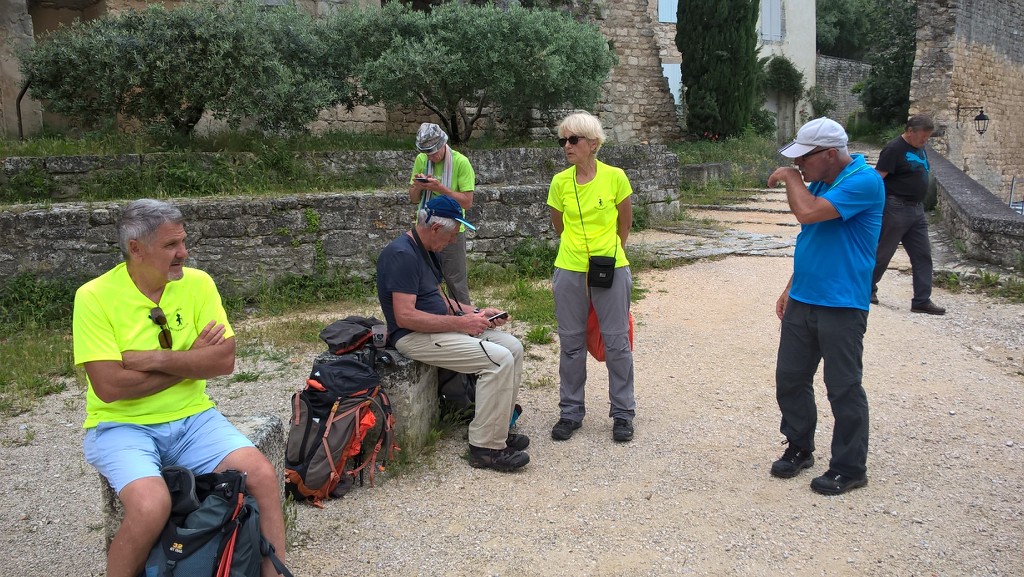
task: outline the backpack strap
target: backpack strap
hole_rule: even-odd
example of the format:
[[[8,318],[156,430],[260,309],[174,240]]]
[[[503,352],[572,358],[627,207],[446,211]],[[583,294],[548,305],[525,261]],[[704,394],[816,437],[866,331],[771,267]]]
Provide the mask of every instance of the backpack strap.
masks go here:
[[[270,542],[261,534],[260,537],[260,552],[263,557],[269,558],[278,574],[287,577],[294,577],[292,573],[288,570],[280,559],[276,556],[276,550]]]

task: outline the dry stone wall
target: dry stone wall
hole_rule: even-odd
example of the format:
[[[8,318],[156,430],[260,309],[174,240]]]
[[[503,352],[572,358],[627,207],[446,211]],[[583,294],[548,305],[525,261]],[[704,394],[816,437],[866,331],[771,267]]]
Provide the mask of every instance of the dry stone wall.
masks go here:
[[[322,169],[344,172],[360,162],[378,164],[393,186],[361,193],[304,194],[273,198],[248,197],[175,200],[187,218],[192,265],[209,271],[229,294],[287,274],[311,275],[325,267],[347,269],[360,276],[370,276],[378,251],[410,225],[414,214],[405,187],[412,162],[408,153],[338,153],[319,157]],[[86,278],[97,275],[120,261],[115,228],[121,206],[116,202],[12,206],[0,212],[0,282],[23,272],[45,277]],[[479,230],[468,238],[469,259],[499,263],[507,262],[509,251],[525,239],[554,239],[545,200],[551,176],[566,166],[561,150],[550,148],[473,152],[472,159],[478,178],[474,205],[467,213]],[[677,157],[664,146],[609,146],[601,149],[600,159],[625,170],[634,188],[636,210],[656,214],[678,211],[679,166]],[[84,163],[97,168],[111,164],[104,159],[91,158]],[[64,161],[65,167],[82,163]],[[44,167],[58,163],[43,160]]]
[[[911,90],[911,113],[928,113],[934,115],[945,134],[933,139],[933,145],[957,167],[986,188],[1000,200],[1007,201],[1012,177],[1024,178],[1024,115],[1020,115],[1024,107],[1024,4],[1016,0],[921,0],[918,9],[917,51]],[[980,135],[974,129],[973,117],[978,114],[978,107],[982,107],[991,119],[987,133]]]
[[[863,110],[863,106],[858,97],[852,91],[854,85],[865,80],[870,72],[871,66],[863,62],[828,56],[818,55],[816,66],[816,85],[823,90],[825,94],[836,103],[836,109],[829,115],[844,125],[851,114]]]

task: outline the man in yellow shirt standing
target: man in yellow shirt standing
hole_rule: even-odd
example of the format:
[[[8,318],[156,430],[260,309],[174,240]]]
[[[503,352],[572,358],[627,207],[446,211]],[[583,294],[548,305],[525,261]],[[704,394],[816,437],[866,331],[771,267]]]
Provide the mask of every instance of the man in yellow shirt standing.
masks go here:
[[[183,266],[188,256],[182,213],[176,208],[158,200],[140,199],[125,207],[118,228],[119,244],[126,261],[80,287],[75,296],[73,331],[75,364],[84,367],[88,383],[83,447],[86,459],[110,482],[124,506],[124,519],[108,550],[107,577],[136,577],[169,518],[171,499],[160,469],[171,464],[187,467],[197,474],[234,469],[247,473],[247,487],[261,509],[260,529],[283,561],[285,551],[283,519],[277,477],[272,464],[216,410],[206,391],[206,379],[233,372],[236,342],[215,284],[207,273]],[[271,563],[264,558],[263,576],[276,574]]]

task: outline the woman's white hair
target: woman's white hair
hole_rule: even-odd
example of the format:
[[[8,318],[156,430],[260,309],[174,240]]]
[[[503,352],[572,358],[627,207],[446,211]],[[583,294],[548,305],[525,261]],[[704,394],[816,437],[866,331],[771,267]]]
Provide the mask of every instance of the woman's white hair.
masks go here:
[[[596,117],[586,112],[576,112],[569,115],[562,120],[558,129],[558,136],[563,138],[570,134],[581,136],[598,143],[598,151],[606,139],[600,120]]]

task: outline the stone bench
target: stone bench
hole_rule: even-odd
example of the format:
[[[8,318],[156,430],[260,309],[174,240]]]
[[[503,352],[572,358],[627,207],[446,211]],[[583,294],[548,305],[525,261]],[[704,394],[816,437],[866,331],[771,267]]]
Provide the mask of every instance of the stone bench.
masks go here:
[[[225,415],[225,417],[261,451],[271,462],[277,471],[282,472],[281,487],[283,493],[283,478],[285,438],[282,420],[276,415],[264,414],[240,416],[240,415]],[[124,515],[123,507],[117,495],[104,476],[99,476],[104,515],[105,545],[107,549],[119,528]]]
[[[389,364],[377,363],[377,371],[381,378],[381,385],[390,398],[396,422],[395,438],[402,449],[408,451],[416,451],[425,445],[439,412],[436,368],[408,359],[393,349],[385,350],[393,361]],[[285,426],[278,416],[268,414],[250,415],[224,415],[243,434],[271,461],[279,475],[282,494],[284,487],[284,459],[286,439]],[[99,475],[104,515],[105,544],[108,548],[119,527],[123,517],[123,507],[117,495],[103,476]],[[334,356],[329,353],[324,353],[317,357],[316,362],[328,362]]]

